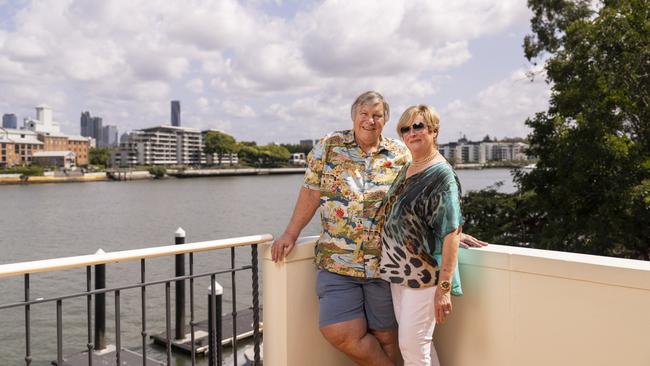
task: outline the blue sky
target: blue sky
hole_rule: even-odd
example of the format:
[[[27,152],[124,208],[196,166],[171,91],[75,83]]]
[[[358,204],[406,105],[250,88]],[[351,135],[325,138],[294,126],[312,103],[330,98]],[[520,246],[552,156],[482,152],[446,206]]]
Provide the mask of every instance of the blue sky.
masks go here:
[[[441,115],[440,142],[452,141],[463,135],[472,138],[526,136],[525,118],[546,108],[550,89],[541,76],[531,83],[524,75],[532,66],[523,58],[522,39],[529,30],[530,15],[525,0],[406,0],[308,1],[286,0],[136,1],[118,0],[88,1],[72,0],[0,1],[0,113],[15,113],[21,118],[34,116],[34,105],[49,104],[65,133],[79,134],[79,116],[83,110],[104,118],[104,123],[117,125],[120,132],[169,123],[169,100],[181,100],[183,126],[221,129],[241,140],[294,143],[301,139],[318,138],[330,131],[350,127],[349,106],[358,93],[372,89],[382,92],[390,104],[393,112],[384,134],[395,138],[394,127],[402,111],[410,105],[422,103],[433,105]]]

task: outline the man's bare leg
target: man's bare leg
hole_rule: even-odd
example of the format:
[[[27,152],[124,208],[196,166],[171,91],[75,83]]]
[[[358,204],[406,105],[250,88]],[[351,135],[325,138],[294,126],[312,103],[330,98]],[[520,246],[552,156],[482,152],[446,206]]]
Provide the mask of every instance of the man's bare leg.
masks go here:
[[[375,337],[386,354],[393,363],[397,365],[400,364],[400,355],[399,351],[397,329],[392,330],[369,330],[369,333]]]
[[[360,318],[333,324],[320,328],[320,330],[329,343],[344,353],[353,360],[360,365],[375,366],[394,366],[395,364],[385,351],[377,338],[367,330],[366,319]],[[386,341],[386,337],[382,334],[383,341]]]

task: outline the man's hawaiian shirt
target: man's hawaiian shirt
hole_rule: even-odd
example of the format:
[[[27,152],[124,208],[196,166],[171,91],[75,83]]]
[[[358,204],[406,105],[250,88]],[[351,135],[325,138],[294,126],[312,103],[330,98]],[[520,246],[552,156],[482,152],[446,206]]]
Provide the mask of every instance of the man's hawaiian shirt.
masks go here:
[[[402,167],[409,160],[409,152],[401,142],[390,138],[382,137],[377,152],[370,154],[365,153],[355,141],[353,130],[333,132],[321,140],[312,150],[308,156],[308,166],[304,180],[304,187],[320,191],[320,208],[322,231],[316,246],[316,265],[320,268],[342,275],[365,278],[379,278],[379,265],[381,257],[381,245],[376,214],[386,193]]]

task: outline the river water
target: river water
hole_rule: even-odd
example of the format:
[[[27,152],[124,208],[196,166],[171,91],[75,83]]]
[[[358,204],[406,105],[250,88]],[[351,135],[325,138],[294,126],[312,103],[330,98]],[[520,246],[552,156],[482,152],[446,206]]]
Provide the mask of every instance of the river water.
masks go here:
[[[174,244],[174,233],[180,226],[187,232],[187,243],[267,233],[279,236],[290,217],[302,179],[302,175],[276,175],[118,182],[0,186],[0,264],[91,254],[101,248],[107,252]],[[56,356],[56,311],[54,303],[32,305],[31,317],[33,365],[48,365]],[[0,310],[0,365],[24,365],[24,309]],[[52,274],[35,274],[31,276],[31,298],[48,297],[85,291],[85,269],[60,271]],[[85,297],[63,302],[64,338],[64,355],[73,354],[85,349],[86,339]],[[122,346],[141,353],[139,289],[122,292],[121,310]],[[458,174],[464,191],[481,189],[500,181],[504,183],[499,191],[511,193],[515,189],[508,169],[486,169],[482,170],[458,170]],[[148,288],[147,327],[150,334],[164,331],[164,286]],[[107,265],[107,287],[139,282],[139,262]],[[195,255],[196,273],[228,268],[230,261],[229,251],[225,253],[201,253]],[[21,278],[0,279],[1,304],[22,301],[23,283]],[[172,257],[147,261],[147,280],[173,277],[174,263]],[[237,273],[237,309],[251,306],[250,271]],[[206,319],[208,279],[196,281],[197,320]],[[224,288],[224,313],[232,308],[230,274],[216,277]],[[107,296],[107,343],[114,343],[113,316],[113,295]],[[237,264],[250,264],[250,248],[237,248]],[[164,349],[150,344],[146,350],[152,358],[165,360]],[[319,221],[315,219],[303,230],[303,235],[318,235]],[[190,364],[187,357],[177,356],[176,365]],[[227,355],[225,364],[233,364]],[[206,360],[200,360],[199,365],[207,364]]]

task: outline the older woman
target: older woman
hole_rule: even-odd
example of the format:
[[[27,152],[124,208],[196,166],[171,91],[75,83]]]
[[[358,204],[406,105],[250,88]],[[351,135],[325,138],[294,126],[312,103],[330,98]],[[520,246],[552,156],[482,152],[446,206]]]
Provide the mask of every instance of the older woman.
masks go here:
[[[431,107],[423,105],[411,106],[402,114],[396,130],[412,154],[412,161],[404,166],[389,191],[384,206],[385,217],[382,229],[382,253],[380,276],[391,284],[393,305],[399,328],[399,346],[406,365],[440,365],[432,342],[435,323],[443,323],[452,311],[451,294],[460,295],[461,291],[456,269],[457,265],[457,253],[463,220],[460,208],[460,185],[451,165],[438,153],[437,144],[439,116]]]

